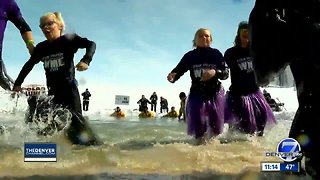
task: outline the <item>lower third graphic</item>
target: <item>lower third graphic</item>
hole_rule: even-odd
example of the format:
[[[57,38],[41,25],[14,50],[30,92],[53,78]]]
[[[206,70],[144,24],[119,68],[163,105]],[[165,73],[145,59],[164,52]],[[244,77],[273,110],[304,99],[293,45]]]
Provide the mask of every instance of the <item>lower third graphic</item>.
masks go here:
[[[27,162],[55,162],[57,161],[56,156],[56,144],[52,143],[25,143],[24,146],[24,161]]]

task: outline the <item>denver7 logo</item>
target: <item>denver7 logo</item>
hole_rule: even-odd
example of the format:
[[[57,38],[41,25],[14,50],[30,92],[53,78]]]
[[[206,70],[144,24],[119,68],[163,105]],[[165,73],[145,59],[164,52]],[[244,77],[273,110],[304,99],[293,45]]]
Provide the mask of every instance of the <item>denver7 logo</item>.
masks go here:
[[[277,148],[280,159],[281,159],[287,162],[291,162],[295,160],[299,157],[303,155],[300,153],[301,149],[300,145],[295,139],[291,138],[286,138],[282,140],[281,140],[278,145],[278,148]]]

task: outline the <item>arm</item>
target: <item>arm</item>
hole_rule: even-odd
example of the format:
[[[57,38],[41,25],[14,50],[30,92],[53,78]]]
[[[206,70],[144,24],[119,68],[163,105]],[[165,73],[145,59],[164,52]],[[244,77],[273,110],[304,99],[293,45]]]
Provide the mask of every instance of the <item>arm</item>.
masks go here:
[[[216,71],[216,75],[218,79],[222,80],[226,80],[229,76],[229,69],[226,62],[225,61],[221,52],[219,50],[218,53],[218,60],[219,58]]]
[[[76,69],[79,71],[84,71],[88,69],[89,65],[92,60],[94,53],[95,53],[96,45],[93,41],[88,40],[87,38],[83,38],[75,34],[71,34],[73,35],[69,35],[73,45],[74,49],[74,53],[76,53],[79,48],[84,48],[86,49],[86,53],[85,54],[80,61],[76,66]]]
[[[253,59],[253,63],[254,69],[258,84],[261,86],[264,86],[268,84],[282,71],[290,64],[297,54],[295,50],[299,41],[295,38],[292,38],[292,33],[289,32],[290,28],[288,24],[279,21],[277,14],[272,13],[274,8],[276,5],[275,1],[260,0],[262,1],[256,1],[254,7],[250,13],[249,18],[249,26],[250,48],[250,54]]]
[[[12,1],[12,5],[11,3],[10,6],[8,13],[8,19],[18,28],[23,39],[26,44],[26,47],[28,48],[30,55],[33,51],[34,47],[34,43],[31,29],[22,16],[22,15],[18,6],[15,1]]]
[[[40,61],[37,59],[40,59],[37,52],[41,52],[41,48],[40,50],[36,50],[36,47],[35,50],[33,54],[31,56],[29,60],[25,63],[20,72],[14,84],[14,87],[20,87],[23,82],[25,78],[30,72],[33,69],[34,65],[38,63]]]
[[[188,66],[187,62],[189,55],[188,57],[188,53],[184,55],[176,67],[168,74],[167,78],[169,82],[173,83],[179,79],[184,73],[188,71]]]
[[[82,48],[82,49],[85,48],[86,50],[86,52],[82,59],[79,61],[86,63],[88,66],[92,60],[94,54],[96,49],[96,44],[92,41],[88,40],[87,38],[83,38],[79,36],[76,34],[74,34],[73,41],[75,47]]]
[[[14,84],[14,87],[20,87],[23,82],[25,78],[33,68],[35,64],[33,60],[32,62],[32,59],[29,59],[24,65],[17,78]]]

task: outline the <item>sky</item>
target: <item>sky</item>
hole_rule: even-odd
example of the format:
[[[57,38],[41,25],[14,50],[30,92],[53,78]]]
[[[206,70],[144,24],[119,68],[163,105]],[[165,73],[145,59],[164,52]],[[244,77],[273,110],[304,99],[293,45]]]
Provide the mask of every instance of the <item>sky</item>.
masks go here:
[[[173,105],[177,106],[179,92],[183,91],[188,93],[191,84],[191,80],[188,72],[174,84],[169,83],[166,79],[167,74],[176,66],[184,54],[192,49],[192,42],[195,32],[200,28],[209,28],[213,36],[213,42],[212,47],[219,49],[223,54],[227,48],[232,46],[239,22],[247,19],[254,4],[255,0],[91,0],[16,0],[25,19],[32,29],[35,43],[46,40],[39,27],[39,18],[47,12],[61,11],[66,25],[66,33],[76,33],[93,41],[97,44],[96,52],[88,70],[84,72],[77,72],[76,77],[79,82],[79,89],[80,93],[88,88],[97,107],[104,107],[113,108],[115,95],[130,95],[130,106],[134,107],[143,93],[148,99],[154,91],[160,96],[166,97],[169,102],[169,106]],[[12,23],[8,22],[3,45],[3,58],[10,76],[15,79],[24,64],[30,57],[18,31]],[[32,84],[45,84],[45,76],[42,64],[38,63],[27,77],[23,85]],[[84,54],[85,50],[79,50],[74,59],[76,64]],[[229,86],[228,80],[224,82],[226,90]]]

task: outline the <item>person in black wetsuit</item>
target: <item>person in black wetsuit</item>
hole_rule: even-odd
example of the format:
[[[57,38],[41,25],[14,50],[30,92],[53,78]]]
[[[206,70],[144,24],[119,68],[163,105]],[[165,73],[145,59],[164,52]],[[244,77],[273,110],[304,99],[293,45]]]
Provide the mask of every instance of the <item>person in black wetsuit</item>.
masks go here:
[[[152,92],[154,93],[150,96],[151,106],[151,111],[157,112],[156,111],[158,97],[156,93],[157,92]]]
[[[168,113],[169,111],[168,107],[168,103],[167,99],[161,96],[160,99],[160,113],[165,113],[163,112]]]
[[[315,179],[320,179],[320,130],[320,121],[319,117],[320,105],[320,88],[319,84],[320,64],[320,1],[316,0],[293,0],[289,1],[285,0],[256,0],[249,17],[249,27],[251,47],[251,52],[254,68],[258,82],[262,86],[266,85],[271,81],[283,70],[289,65],[295,81],[299,106],[293,120],[289,135],[289,137],[296,139],[301,145],[302,151],[305,156],[305,164],[306,172]]]
[[[2,57],[2,48],[4,36],[5,28],[6,30],[6,25],[8,20],[12,22],[19,30],[22,37],[25,42],[30,54],[31,54],[34,48],[34,43],[31,29],[24,19],[20,10],[20,9],[15,0],[1,0],[0,7],[0,85],[3,89],[7,90],[11,90],[11,86],[14,82],[10,76],[7,73]]]
[[[102,143],[94,133],[82,115],[80,96],[77,85],[77,82],[75,78],[75,67],[79,71],[87,70],[95,51],[96,47],[94,42],[81,37],[76,34],[69,34],[63,35],[64,24],[61,13],[55,12],[53,13],[48,13],[40,18],[40,27],[47,40],[40,43],[36,46],[33,53],[30,58],[25,64],[19,74],[14,84],[13,91],[21,91],[21,85],[26,77],[35,65],[40,62],[43,62],[45,71],[48,91],[48,95],[53,97],[52,101],[55,106],[53,107],[66,107],[72,114],[70,127],[66,131],[66,136],[73,144],[88,145],[97,145]],[[85,54],[78,64],[74,67],[74,55],[79,48],[85,48],[86,52]]]
[[[85,93],[84,91],[81,95],[83,96],[83,109],[84,111],[88,111],[89,103],[89,99],[91,96],[91,94],[87,88],[85,91]]]
[[[275,124],[276,120],[271,108],[264,97],[256,82],[252,64],[252,59],[250,56],[249,51],[248,22],[244,21],[239,23],[237,34],[235,39],[234,46],[225,51],[224,58],[230,70],[231,78],[231,85],[227,94],[226,95],[225,122],[229,124],[231,128],[229,129],[235,129],[248,134],[254,134],[256,133],[260,136],[262,136],[266,125]]]

